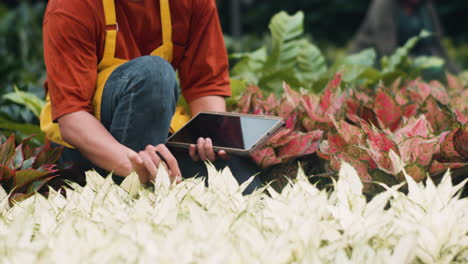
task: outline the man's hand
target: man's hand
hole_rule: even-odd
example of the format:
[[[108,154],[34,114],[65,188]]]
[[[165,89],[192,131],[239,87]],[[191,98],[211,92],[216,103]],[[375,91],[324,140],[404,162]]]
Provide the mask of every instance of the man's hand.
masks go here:
[[[205,160],[215,161],[218,157],[225,160],[229,159],[229,155],[223,150],[222,150],[217,153],[214,152],[212,143],[211,139],[207,138],[199,138],[196,145],[190,145],[189,150],[189,155],[194,161]],[[224,97],[220,96],[205,96],[192,101],[189,105],[190,105],[192,116],[194,116],[202,111],[221,112],[226,112],[226,105]]]
[[[171,181],[176,181],[177,184],[182,181],[181,173],[177,161],[172,154],[165,145],[161,144],[157,146],[148,145],[144,150],[137,153],[132,150],[129,150],[127,156],[131,163],[134,171],[139,175],[140,182],[143,183],[154,181],[158,171],[159,166],[165,166],[169,174]]]
[[[202,161],[208,160],[214,162],[218,157],[222,159],[227,160],[229,159],[229,155],[223,150],[221,150],[216,154],[213,149],[212,141],[208,138],[204,139],[200,137],[197,141],[197,145],[193,144],[189,146],[189,154],[191,158],[195,161],[203,160]]]

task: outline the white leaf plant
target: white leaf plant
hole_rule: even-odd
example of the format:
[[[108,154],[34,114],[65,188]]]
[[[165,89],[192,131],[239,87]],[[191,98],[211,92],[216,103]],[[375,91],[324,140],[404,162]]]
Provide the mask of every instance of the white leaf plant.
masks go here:
[[[142,188],[136,175],[129,176],[121,186],[114,184],[110,177],[104,178],[94,172],[87,172],[87,186],[66,189],[66,196],[51,189],[48,198],[37,194],[12,206],[8,202],[8,194],[0,187],[0,263],[468,263],[468,198],[461,199],[459,193],[462,184],[453,187],[448,172],[437,187],[429,178],[425,185],[416,183],[408,176],[408,195],[398,191],[399,186],[390,188],[368,201],[362,192],[362,185],[355,170],[344,162],[333,191],[320,190],[310,183],[303,172],[279,194],[268,186],[247,196],[241,195],[247,184],[239,185],[228,168],[218,171],[208,163],[208,188],[204,178],[190,178],[177,185],[170,182],[166,171],[160,170],[153,188]]]

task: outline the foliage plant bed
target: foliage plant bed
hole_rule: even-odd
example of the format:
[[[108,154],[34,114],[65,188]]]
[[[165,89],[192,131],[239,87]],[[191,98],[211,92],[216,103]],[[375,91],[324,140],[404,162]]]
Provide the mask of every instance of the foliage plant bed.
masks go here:
[[[321,190],[310,184],[301,169],[296,179],[279,193],[268,187],[247,196],[241,194],[245,186],[239,186],[228,169],[218,172],[209,166],[208,187],[201,178],[186,180],[177,186],[172,186],[165,171],[160,170],[153,189],[142,189],[135,174],[118,186],[109,177],[105,179],[93,172],[87,172],[87,186],[65,190],[66,196],[52,190],[47,198],[37,194],[10,207],[6,192],[0,189],[0,255],[5,263],[142,263],[146,262],[165,263],[413,263],[466,263],[468,256],[468,199],[459,199],[459,186],[452,186],[448,172],[437,187],[428,178],[426,185],[418,184],[405,174],[408,181],[408,195],[397,191],[398,187],[388,188],[368,201],[362,192],[364,187],[354,169],[346,162],[341,166],[339,180],[333,183],[334,191]]]
[[[379,84],[376,88],[358,87],[341,87],[341,74],[336,74],[322,93],[316,94],[302,90],[297,92],[284,83],[284,93],[280,98],[270,94],[266,99],[258,87],[251,86],[245,91],[234,110],[244,113],[262,114],[282,116],[286,121],[286,128],[278,133],[261,149],[254,153],[253,158],[263,169],[280,164],[286,166],[300,157],[306,157],[316,153],[321,159],[309,161],[303,158],[302,163],[314,164],[323,170],[318,174],[339,172],[341,161],[346,161],[355,167],[365,186],[364,191],[369,194],[374,194],[382,189],[375,182],[385,182],[389,187],[405,180],[397,160],[401,161],[405,170],[409,171],[416,181],[422,181],[429,175],[439,174],[450,168],[454,169],[466,167],[468,163],[468,105],[468,89],[455,77],[448,75],[448,86],[435,81],[428,83],[418,80],[403,82],[399,80],[387,87]],[[275,170],[266,170],[275,174]]]

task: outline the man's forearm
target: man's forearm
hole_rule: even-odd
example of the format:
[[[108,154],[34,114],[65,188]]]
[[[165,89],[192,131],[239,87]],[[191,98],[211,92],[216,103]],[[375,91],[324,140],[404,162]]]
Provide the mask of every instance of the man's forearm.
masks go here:
[[[202,111],[221,112],[226,112],[226,105],[224,97],[218,96],[206,96],[194,100],[189,104],[191,109],[192,116],[194,116],[198,113]]]
[[[115,175],[126,176],[132,171],[132,166],[126,155],[130,149],[119,143],[105,128],[97,119],[88,112],[81,111],[62,116],[58,120],[62,136],[68,143],[75,147],[88,159],[95,165],[108,171],[113,171]]]

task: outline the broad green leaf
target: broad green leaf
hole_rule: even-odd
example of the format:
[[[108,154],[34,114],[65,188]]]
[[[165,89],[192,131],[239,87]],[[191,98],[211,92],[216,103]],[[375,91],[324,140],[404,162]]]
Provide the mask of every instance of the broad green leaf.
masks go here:
[[[36,138],[42,142],[44,141],[45,137],[44,133],[43,133],[38,125],[18,123],[4,119],[5,118],[0,117],[0,130],[3,129],[11,131],[18,131],[27,135],[32,135],[32,134],[36,135]]]
[[[4,165],[0,165],[0,181],[7,181],[11,179],[15,175],[15,171],[11,169],[7,166]]]
[[[303,25],[304,15],[301,11],[292,16],[283,11],[274,16],[271,21],[269,27],[272,37],[272,51],[266,63],[265,68],[267,70],[271,70],[279,66],[287,66],[292,56],[297,55],[298,49],[294,42],[288,42],[298,37],[303,34]]]
[[[16,170],[20,168],[23,164],[24,160],[24,158],[22,150],[22,145],[18,145],[15,150],[15,153],[13,158],[11,162],[10,168]]]
[[[50,174],[50,172],[48,171],[40,171],[32,169],[28,169],[28,170],[17,171],[14,180],[14,186],[19,188],[33,181],[38,180],[44,177],[45,176]]]
[[[0,165],[8,166],[12,158],[14,157],[15,153],[15,142],[14,135],[11,135],[6,142],[5,142],[1,145],[0,146]]]
[[[419,35],[409,39],[404,46],[398,48],[394,54],[389,57],[384,57],[381,62],[382,68],[382,73],[388,73],[396,71],[401,65],[409,59],[409,53],[411,49],[415,46],[420,39],[425,38],[430,36],[430,32],[423,30]]]
[[[297,67],[296,74],[301,83],[303,88],[310,89],[311,87],[310,83],[317,81],[320,77],[326,73],[327,69],[326,61],[320,50],[314,45],[305,39],[303,39],[298,42],[299,48],[297,59]]]
[[[444,64],[445,63],[443,59],[438,57],[425,56],[421,56],[414,59],[412,65],[413,68],[420,70],[436,67],[442,67]]]
[[[346,56],[343,60],[338,62],[340,64],[359,65],[363,66],[372,67],[374,66],[376,61],[377,55],[374,49],[373,48],[369,48],[361,51],[358,53],[353,54]]]
[[[27,195],[31,195],[37,192],[39,192],[40,189],[51,180],[58,176],[52,176],[50,177],[38,180],[35,181],[30,184],[27,189],[26,193]]]
[[[30,158],[24,161],[20,169],[21,170],[32,169],[33,167],[33,165],[36,159],[36,157],[30,157]]]
[[[44,107],[45,103],[46,102],[35,95],[31,93],[20,91],[15,85],[15,92],[6,94],[3,97],[18,104],[20,104],[24,106],[33,112],[35,116],[39,118],[43,107]]]

